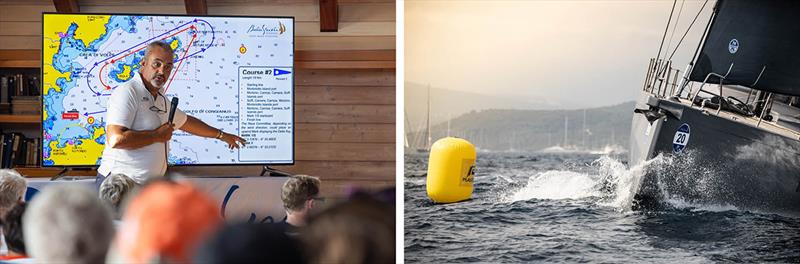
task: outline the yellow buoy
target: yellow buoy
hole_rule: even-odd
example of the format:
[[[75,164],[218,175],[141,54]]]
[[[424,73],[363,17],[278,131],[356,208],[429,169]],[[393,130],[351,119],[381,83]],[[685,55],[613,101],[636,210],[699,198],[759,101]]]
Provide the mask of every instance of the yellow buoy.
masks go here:
[[[474,146],[469,142],[460,138],[448,137],[436,141],[431,148],[428,165],[428,170],[426,182],[427,195],[436,203],[452,203],[470,199],[473,191],[474,167],[476,159],[476,151]]]

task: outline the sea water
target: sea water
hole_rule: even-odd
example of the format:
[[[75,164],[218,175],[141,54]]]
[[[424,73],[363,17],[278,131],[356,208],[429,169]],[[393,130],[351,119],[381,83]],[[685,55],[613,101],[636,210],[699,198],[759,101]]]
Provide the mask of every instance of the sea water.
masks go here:
[[[625,163],[626,156],[609,156],[587,153],[479,153],[472,200],[451,204],[434,204],[427,197],[425,190],[426,154],[405,154],[405,177],[404,244],[406,261],[427,263],[486,262],[697,263],[730,262],[800,262],[800,217],[747,211],[723,204],[695,204],[677,199],[668,200],[669,208],[655,211],[631,211],[631,204],[645,166],[664,166],[670,161],[658,158],[647,164],[631,167]]]

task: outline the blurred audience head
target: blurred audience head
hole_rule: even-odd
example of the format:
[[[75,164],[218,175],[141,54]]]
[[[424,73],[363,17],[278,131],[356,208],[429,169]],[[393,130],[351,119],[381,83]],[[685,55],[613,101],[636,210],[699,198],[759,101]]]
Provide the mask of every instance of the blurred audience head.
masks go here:
[[[27,204],[23,202],[19,202],[8,211],[3,219],[3,224],[2,229],[5,241],[8,247],[9,253],[19,255],[25,255],[27,254],[24,241],[22,217],[26,210]]]
[[[185,263],[189,262],[199,244],[211,234],[222,221],[218,206],[214,201],[189,183],[165,181],[154,181],[145,184],[141,191],[131,200],[126,209],[117,239],[118,251],[123,262],[146,263]]]
[[[306,225],[308,216],[315,205],[315,201],[323,199],[319,196],[320,184],[320,180],[316,177],[304,175],[297,175],[289,177],[282,187],[281,199],[287,212],[287,222],[295,226],[302,226]]]
[[[307,253],[312,263],[346,263],[350,264],[369,263],[390,263],[395,261],[395,212],[393,206],[364,193],[358,193],[351,196],[350,200],[332,206],[316,215],[311,217],[304,237]]]
[[[9,210],[19,202],[23,200],[27,186],[25,179],[17,172],[11,169],[0,169],[0,216],[4,215]]]
[[[210,238],[200,249],[195,256],[196,263],[220,264],[229,263],[305,263],[298,241],[284,233],[280,228],[274,225],[244,223],[227,226]]]
[[[131,194],[134,188],[138,187],[138,184],[131,178],[123,174],[112,174],[104,179],[99,189],[99,198],[113,209],[114,218],[121,218],[121,205],[128,194]]]
[[[23,217],[24,238],[27,252],[39,263],[103,263],[114,231],[110,213],[97,197],[94,191],[86,187],[68,184],[50,186],[43,190],[32,200]]]

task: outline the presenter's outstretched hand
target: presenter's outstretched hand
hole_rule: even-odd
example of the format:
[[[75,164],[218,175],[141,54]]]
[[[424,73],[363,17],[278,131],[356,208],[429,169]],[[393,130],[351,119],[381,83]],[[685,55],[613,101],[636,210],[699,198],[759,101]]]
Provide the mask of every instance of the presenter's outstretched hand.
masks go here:
[[[170,140],[172,135],[174,131],[174,124],[170,123],[166,123],[158,127],[155,131],[156,141],[159,142],[166,142]]]
[[[227,143],[229,148],[229,149],[240,148],[240,147],[245,145],[246,141],[242,138],[236,135],[225,133],[223,133],[221,140]]]

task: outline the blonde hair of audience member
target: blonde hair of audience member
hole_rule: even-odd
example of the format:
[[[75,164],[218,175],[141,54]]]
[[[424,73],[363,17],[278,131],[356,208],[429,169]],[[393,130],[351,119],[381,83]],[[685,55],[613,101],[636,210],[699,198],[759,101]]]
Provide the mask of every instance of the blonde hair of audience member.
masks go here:
[[[109,246],[114,233],[110,212],[97,197],[94,191],[82,186],[65,184],[44,188],[30,203],[23,217],[23,225],[24,239],[28,253],[38,263],[104,263]]]
[[[315,207],[314,201],[318,198],[319,192],[320,182],[319,178],[305,175],[297,175],[291,177],[283,184],[281,198],[287,213],[287,217],[286,222],[294,226],[305,226],[311,211]]]
[[[24,178],[17,172],[11,169],[0,169],[0,217],[4,216],[9,210],[19,202],[22,201],[27,188],[27,184]]]
[[[138,187],[138,184],[131,178],[123,174],[110,174],[101,184],[99,190],[99,198],[108,205],[109,205],[113,212],[115,220],[121,218],[121,206],[124,199],[132,194],[134,189]]]
[[[395,229],[394,208],[369,196],[364,195],[330,207],[311,218],[303,239],[307,247],[305,250],[309,257],[311,263],[329,263],[333,264],[342,263],[352,264],[371,263],[392,263],[395,259]]]

